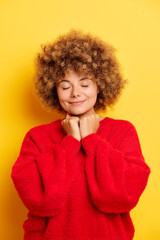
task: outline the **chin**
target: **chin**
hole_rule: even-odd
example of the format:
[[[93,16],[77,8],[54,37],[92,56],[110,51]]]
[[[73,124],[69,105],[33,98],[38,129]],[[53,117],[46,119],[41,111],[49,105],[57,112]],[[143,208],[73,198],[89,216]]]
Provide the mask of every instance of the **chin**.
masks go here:
[[[77,116],[82,116],[86,114],[91,110],[89,109],[90,110],[82,111],[70,111],[69,114]]]
[[[80,116],[86,113],[84,112],[69,112],[69,114],[76,116]]]

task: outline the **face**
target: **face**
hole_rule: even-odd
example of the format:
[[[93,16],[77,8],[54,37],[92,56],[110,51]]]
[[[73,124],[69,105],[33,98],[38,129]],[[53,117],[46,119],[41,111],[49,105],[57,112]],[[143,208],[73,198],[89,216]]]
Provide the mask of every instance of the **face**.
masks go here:
[[[85,115],[89,113],[94,112],[94,106],[96,102],[97,99],[98,89],[95,79],[86,75],[83,75],[79,76],[76,72],[72,71],[71,70],[65,77],[58,82],[57,87],[57,93],[61,107],[68,113],[71,115],[79,116],[81,115]]]

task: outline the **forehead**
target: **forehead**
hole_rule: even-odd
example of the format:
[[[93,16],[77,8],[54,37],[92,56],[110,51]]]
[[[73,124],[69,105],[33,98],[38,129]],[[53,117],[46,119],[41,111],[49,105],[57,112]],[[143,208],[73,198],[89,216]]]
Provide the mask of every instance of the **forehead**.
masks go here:
[[[70,73],[65,74],[65,76],[58,80],[59,83],[64,82],[76,81],[75,80],[81,81],[89,79],[92,80],[94,79],[93,75],[86,73],[80,74],[76,72],[72,71],[68,72]]]

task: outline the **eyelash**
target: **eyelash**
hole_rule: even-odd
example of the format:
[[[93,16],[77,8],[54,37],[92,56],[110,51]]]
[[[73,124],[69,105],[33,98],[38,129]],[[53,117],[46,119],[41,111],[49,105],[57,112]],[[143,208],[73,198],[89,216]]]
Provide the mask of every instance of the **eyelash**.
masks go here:
[[[88,85],[80,85],[83,87],[88,87]],[[63,88],[63,90],[69,89],[69,87],[67,88]]]

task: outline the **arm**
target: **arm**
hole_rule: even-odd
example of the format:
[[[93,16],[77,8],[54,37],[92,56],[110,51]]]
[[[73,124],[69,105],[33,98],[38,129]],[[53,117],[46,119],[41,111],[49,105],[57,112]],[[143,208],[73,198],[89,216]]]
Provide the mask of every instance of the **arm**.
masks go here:
[[[149,168],[145,162],[142,154],[139,141],[136,130],[132,124],[130,124],[126,132],[121,138],[120,144],[118,148],[114,148],[106,139],[102,139],[97,133],[90,134],[82,139],[82,145],[86,154],[86,158],[85,167],[90,194],[92,200],[98,209],[104,212],[109,213],[121,213],[130,211],[137,203],[141,194],[144,190],[146,186],[150,172]]]
[[[80,147],[80,142],[76,139],[70,135],[66,135],[63,139],[60,144],[53,144],[52,149],[41,152],[32,137],[28,131],[23,141],[19,157],[13,166],[11,176],[14,183],[16,189],[19,195],[25,206],[29,209],[32,214],[39,216],[53,216],[58,214],[61,210],[65,203],[74,172],[74,168],[76,167],[76,162],[74,158],[79,151]]]

